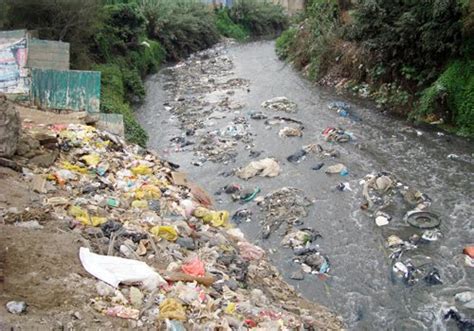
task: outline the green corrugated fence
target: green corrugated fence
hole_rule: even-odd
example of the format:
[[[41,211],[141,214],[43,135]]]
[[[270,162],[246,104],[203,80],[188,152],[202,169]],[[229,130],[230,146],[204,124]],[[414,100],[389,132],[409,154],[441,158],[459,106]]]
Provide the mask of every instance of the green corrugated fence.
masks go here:
[[[100,102],[100,84],[101,76],[100,72],[92,71],[77,71],[42,69],[33,68],[31,74],[31,97],[34,104],[42,108],[57,109],[63,109],[79,111],[99,112]]]

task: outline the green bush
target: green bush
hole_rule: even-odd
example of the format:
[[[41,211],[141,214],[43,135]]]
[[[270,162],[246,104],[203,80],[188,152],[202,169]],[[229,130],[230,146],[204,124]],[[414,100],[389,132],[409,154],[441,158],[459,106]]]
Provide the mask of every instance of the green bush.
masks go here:
[[[327,66],[331,64],[327,59],[331,59],[335,57],[332,53],[335,39],[339,36],[339,24],[338,13],[339,9],[337,0],[309,0],[307,4],[302,23],[296,27],[291,28],[283,34],[277,41],[277,54],[293,62],[298,69],[308,68],[308,77],[313,80],[319,79],[327,70]]]
[[[277,39],[276,42],[276,46],[275,44],[277,54],[281,59],[285,59],[289,58],[292,49],[294,45],[294,43],[298,29],[294,27],[290,27],[289,29],[284,31]]]
[[[216,16],[216,27],[220,34],[226,37],[233,38],[237,40],[242,41],[249,37],[249,32],[247,31],[241,26],[235,23],[230,19],[229,15],[229,11],[226,9],[222,9],[217,11]]]
[[[354,14],[355,21],[347,30],[348,37],[361,43],[369,49],[375,52],[379,60],[389,64],[392,71],[392,79],[403,77],[402,68],[408,67],[413,69],[422,84],[433,80],[437,75],[441,66],[445,64],[447,58],[459,55],[459,51],[462,44],[462,18],[463,8],[458,0],[446,0],[418,1],[404,0],[395,2],[382,0],[361,0]]]
[[[172,60],[177,60],[186,57],[192,53],[210,47],[219,41],[219,34],[215,22],[214,12],[207,6],[199,1],[186,0],[164,0],[160,1],[144,0],[138,0],[141,13],[146,17],[148,24],[147,30],[150,38],[158,40],[165,50],[167,59]]]
[[[103,64],[101,65],[96,65],[93,69],[101,72],[101,111],[105,113],[115,113],[122,114],[124,119],[125,132],[125,136],[127,140],[145,147],[148,137],[146,133],[134,117],[132,108],[130,106],[125,100],[125,88],[124,79],[121,68],[116,64]]]
[[[425,117],[430,114],[442,112],[447,110],[449,118],[445,118],[449,124],[454,124],[462,135],[474,135],[474,59],[466,59],[453,61],[433,84],[423,92],[416,110],[412,116],[416,118]]]
[[[229,12],[230,19],[237,25],[241,26],[253,36],[270,36],[279,34],[288,27],[288,17],[285,13],[283,7],[268,2],[264,2],[256,0],[235,0],[233,5]]]

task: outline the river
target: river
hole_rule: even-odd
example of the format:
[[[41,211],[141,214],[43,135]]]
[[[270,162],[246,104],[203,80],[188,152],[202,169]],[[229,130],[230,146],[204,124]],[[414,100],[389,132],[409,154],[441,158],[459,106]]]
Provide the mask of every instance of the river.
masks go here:
[[[243,222],[239,226],[249,239],[266,249],[271,259],[288,281],[306,297],[326,306],[342,316],[349,330],[456,330],[456,323],[443,321],[442,316],[447,307],[456,306],[466,317],[474,318],[473,310],[464,309],[454,301],[454,294],[474,288],[474,269],[464,265],[463,247],[474,242],[473,216],[474,148],[472,142],[431,128],[416,128],[404,121],[383,113],[371,102],[338,94],[335,90],[315,86],[275,56],[273,41],[220,46],[203,57],[191,59],[186,66],[192,68],[172,70],[165,68],[146,81],[147,99],[137,111],[137,117],[150,136],[149,146],[165,158],[180,165],[182,170],[212,194],[228,184],[235,182],[251,188],[260,186],[262,195],[285,186],[300,188],[314,202],[304,223],[320,232],[322,238],[317,240],[322,253],[327,256],[331,264],[330,276],[325,281],[314,275],[306,275],[304,280],[298,281],[288,278],[295,267],[291,250],[281,246],[281,236],[275,233],[268,239],[262,239],[260,226],[261,212],[254,202],[242,206],[223,194],[214,196],[217,208],[233,212],[244,207],[253,211],[252,222]],[[402,221],[406,206],[396,206],[389,211],[393,218],[388,226],[378,227],[370,213],[359,208],[363,201],[361,181],[368,173],[391,172],[404,184],[424,192],[433,200],[430,210],[440,216],[442,238],[406,253],[414,261],[427,261],[438,269],[443,284],[431,286],[421,281],[410,287],[393,277],[391,260],[384,241],[393,233],[405,240],[412,234],[421,232]],[[237,156],[229,162],[210,162],[196,156],[194,144],[179,149],[170,139],[183,136],[184,129],[176,113],[170,113],[168,103],[172,106],[184,100],[187,108],[194,107],[193,116],[201,128],[185,139],[196,142],[200,133],[224,128],[237,116],[247,118],[251,141],[236,141]],[[326,166],[340,162],[347,166],[349,176],[325,175],[324,169],[317,171],[310,169],[321,160],[311,155],[299,164],[290,163],[285,159],[304,145],[316,143],[328,146],[320,133],[327,127],[342,127],[352,133],[355,139],[345,144],[332,145],[340,154],[340,158],[322,160]],[[276,113],[297,119],[304,123],[304,137],[282,138],[278,136],[279,126],[269,128],[264,122],[248,119],[251,111],[261,111],[262,101],[283,95],[299,105],[296,114]],[[249,149],[262,152],[258,159],[271,156],[280,163],[283,172],[276,178],[255,177],[246,182],[233,176],[225,177],[218,174],[246,165],[253,160],[249,155]],[[328,109],[328,102],[343,101],[352,106],[350,111],[362,121],[354,121]],[[224,83],[236,77],[246,81],[234,81],[234,87],[208,88],[217,83]],[[335,188],[339,182],[348,182],[352,190],[341,192]],[[219,59],[217,68],[211,58],[215,56]],[[231,107],[223,110],[222,101]]]

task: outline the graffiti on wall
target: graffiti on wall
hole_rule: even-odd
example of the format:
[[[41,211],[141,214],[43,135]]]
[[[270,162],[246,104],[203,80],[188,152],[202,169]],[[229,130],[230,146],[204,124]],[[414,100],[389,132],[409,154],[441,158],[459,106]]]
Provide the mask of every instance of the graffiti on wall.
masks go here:
[[[27,93],[28,91],[27,79],[28,73],[25,67],[27,60],[27,42],[25,36],[19,39],[0,38],[0,92],[7,93]]]

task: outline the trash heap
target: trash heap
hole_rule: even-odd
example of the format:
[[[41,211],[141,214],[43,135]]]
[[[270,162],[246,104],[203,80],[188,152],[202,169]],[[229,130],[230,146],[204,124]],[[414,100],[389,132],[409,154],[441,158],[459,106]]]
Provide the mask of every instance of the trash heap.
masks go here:
[[[44,198],[44,208],[58,219],[66,222],[71,230],[82,235],[84,244],[78,253],[84,269],[97,279],[97,296],[90,299],[90,304],[98,313],[134,321],[136,327],[176,330],[252,329],[269,330],[286,329],[341,329],[341,323],[323,308],[300,298],[269,263],[262,249],[246,241],[241,231],[231,226],[228,212],[212,210],[212,201],[204,190],[188,180],[184,174],[177,171],[178,166],[160,159],[156,155],[137,146],[126,144],[121,138],[85,125],[52,128],[52,135],[56,135],[60,153],[53,166],[26,172],[25,176],[36,180]],[[295,189],[286,188],[266,196],[263,208],[268,211],[267,222],[276,224],[286,221],[296,222],[299,217],[306,214],[305,207],[309,202]],[[311,248],[294,243],[294,249],[304,248],[311,253]],[[322,261],[317,270],[324,268]],[[311,258],[305,257],[307,265]]]

